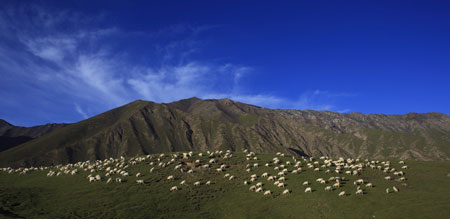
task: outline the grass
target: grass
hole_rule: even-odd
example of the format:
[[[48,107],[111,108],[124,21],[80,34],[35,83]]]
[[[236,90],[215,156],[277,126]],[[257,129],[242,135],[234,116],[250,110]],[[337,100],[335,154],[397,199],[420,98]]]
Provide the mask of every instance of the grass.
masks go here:
[[[218,158],[219,162],[209,169],[195,168],[192,174],[174,170],[175,163],[164,168],[156,167],[153,173],[149,172],[148,160],[128,168],[129,177],[120,177],[127,182],[106,184],[106,176],[99,182],[89,183],[86,178],[89,173],[81,170],[77,175],[46,176],[48,171],[32,171],[24,175],[0,171],[0,217],[9,218],[186,218],[450,218],[450,163],[436,162],[406,161],[409,169],[405,171],[407,180],[405,185],[397,181],[385,181],[383,172],[366,168],[360,176],[341,175],[347,178],[343,187],[330,192],[323,191],[325,186],[314,181],[320,177],[327,179],[337,173],[314,172],[302,162],[304,171],[299,174],[287,174],[286,188],[293,192],[288,195],[280,195],[284,188],[278,188],[265,178],[259,178],[253,183],[262,182],[264,190],[268,189],[273,192],[271,196],[265,196],[261,193],[250,192],[247,185],[242,182],[249,179],[250,174],[261,175],[264,171],[274,176],[278,172],[271,167],[262,166],[267,162],[271,161],[274,155],[266,154],[257,154],[258,160],[246,161],[244,153],[235,153],[233,158],[225,160]],[[361,196],[354,195],[356,190],[353,181],[360,178],[373,183],[375,187],[371,189],[364,188],[366,194]],[[146,185],[137,185],[134,174],[141,172]],[[260,167],[252,169],[251,173],[245,172],[245,165],[259,162]],[[313,193],[304,193],[305,186],[301,184],[307,180],[311,182]],[[223,162],[230,166],[221,174],[214,170]],[[401,192],[386,194],[385,189],[393,186],[398,187]],[[211,180],[211,185],[192,186],[195,181],[204,182]],[[193,159],[200,159],[202,164],[208,163],[209,158],[195,155]],[[238,178],[231,181],[222,177],[228,172]],[[175,184],[181,189],[172,193],[168,190]],[[399,170],[401,165],[393,159],[392,166]],[[338,197],[339,191],[345,191],[350,195],[343,197]],[[168,175],[175,175],[175,181],[166,181]],[[179,186],[181,180],[186,180],[187,185]],[[278,157],[284,162],[293,158]],[[289,172],[295,167],[288,166]],[[104,171],[96,173],[104,176]],[[165,162],[170,160],[166,157]],[[113,179],[119,176],[114,175]]]

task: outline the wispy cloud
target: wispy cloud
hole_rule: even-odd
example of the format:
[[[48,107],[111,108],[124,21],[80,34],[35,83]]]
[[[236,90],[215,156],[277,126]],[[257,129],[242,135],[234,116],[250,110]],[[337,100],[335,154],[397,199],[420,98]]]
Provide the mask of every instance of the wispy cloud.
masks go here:
[[[269,94],[241,92],[240,88],[242,79],[256,70],[250,66],[244,66],[231,63],[219,63],[209,60],[200,60],[192,58],[202,47],[201,34],[217,26],[193,26],[184,24],[173,26],[154,32],[147,33],[141,32],[126,33],[118,27],[99,27],[104,15],[88,18],[79,13],[68,11],[57,11],[35,6],[0,9],[0,76],[11,78],[9,83],[17,83],[17,88],[29,93],[35,101],[46,102],[50,105],[66,106],[83,118],[138,99],[144,99],[159,102],[169,102],[194,96],[201,98],[229,98],[243,102],[266,107],[329,110],[341,110],[333,104],[333,100],[344,95],[320,90],[302,93],[297,101]],[[148,46],[148,50],[140,54],[129,53],[126,44],[130,39],[140,41]],[[89,115],[83,109],[88,109]],[[33,89],[38,92],[30,93]]]
[[[75,104],[75,109],[84,119],[89,118],[89,117],[78,104]]]

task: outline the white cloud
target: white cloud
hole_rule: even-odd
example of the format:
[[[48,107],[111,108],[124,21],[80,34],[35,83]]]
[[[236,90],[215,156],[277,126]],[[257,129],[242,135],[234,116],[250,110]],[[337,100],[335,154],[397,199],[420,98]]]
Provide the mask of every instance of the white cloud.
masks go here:
[[[89,117],[82,109],[78,104],[75,104],[75,110],[85,119],[89,118]]]
[[[37,87],[41,91],[65,97],[54,101],[59,103],[76,102],[90,105],[89,111],[98,113],[127,103],[136,99],[143,99],[159,102],[169,102],[194,96],[207,99],[218,98],[228,98],[246,103],[273,108],[286,108],[332,110],[340,109],[331,103],[337,97],[342,96],[326,91],[318,90],[302,94],[297,101],[269,94],[242,92],[239,88],[246,85],[241,84],[242,79],[255,70],[251,67],[226,63],[218,63],[207,60],[193,60],[190,55],[196,52],[202,43],[198,38],[203,31],[214,28],[210,26],[195,27],[187,25],[181,25],[154,33],[135,33],[127,34],[116,27],[96,28],[94,19],[85,19],[79,14],[67,11],[55,12],[44,8],[32,7],[25,10],[34,10],[38,16],[31,18],[23,10],[0,12],[0,30],[16,30],[8,32],[1,32],[0,36],[15,43],[18,48],[24,48],[24,50],[12,50],[7,43],[0,42],[0,66],[2,77],[6,74],[15,74],[16,80],[29,87]],[[151,37],[155,42],[153,56],[149,55],[149,62],[138,62],[126,51],[114,49],[113,44],[125,42],[131,37],[135,40],[139,39]],[[75,103],[75,111],[84,118],[89,117],[79,105]],[[39,98],[46,99],[47,94],[40,94]],[[30,81],[27,85],[21,81]]]

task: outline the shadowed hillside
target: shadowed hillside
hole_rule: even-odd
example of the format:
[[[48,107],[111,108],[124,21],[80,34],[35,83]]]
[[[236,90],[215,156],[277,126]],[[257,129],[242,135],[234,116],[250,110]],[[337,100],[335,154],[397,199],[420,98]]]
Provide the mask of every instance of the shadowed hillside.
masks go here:
[[[213,100],[203,100],[195,98],[164,104],[159,104],[152,102],[139,100],[88,119],[57,130],[34,140],[0,153],[0,166],[40,165],[73,162],[84,160],[174,151],[199,151],[224,149],[237,150],[249,149],[253,151],[270,153],[280,151],[310,156],[356,157],[414,159],[418,160],[450,160],[450,116],[438,113],[393,115],[350,113],[344,114],[325,111],[299,110],[274,110],[241,103],[227,99]]]
[[[63,127],[67,126],[69,124],[48,124],[30,127],[15,126],[5,121],[0,119],[0,151],[3,151],[31,140],[39,137],[46,134]]]

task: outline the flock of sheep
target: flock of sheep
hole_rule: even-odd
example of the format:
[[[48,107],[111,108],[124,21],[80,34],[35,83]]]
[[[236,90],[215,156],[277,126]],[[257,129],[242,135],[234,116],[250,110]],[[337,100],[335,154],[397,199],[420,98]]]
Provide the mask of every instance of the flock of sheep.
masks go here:
[[[223,178],[228,181],[243,180],[243,184],[248,185],[248,190],[270,196],[274,193],[265,185],[271,183],[283,190],[279,195],[288,195],[293,191],[286,188],[288,180],[298,180],[299,177],[292,177],[306,171],[323,172],[330,175],[330,177],[320,177],[311,182],[306,180],[302,183],[305,194],[315,191],[314,184],[324,184],[324,191],[331,192],[348,184],[347,176],[359,178],[353,181],[355,195],[362,195],[375,186],[373,183],[359,177],[365,169],[369,168],[382,172],[386,181],[406,181],[404,170],[408,169],[404,161],[400,161],[401,170],[395,169],[389,161],[383,161],[363,159],[347,159],[341,158],[334,160],[324,156],[317,159],[310,157],[298,157],[288,156],[278,151],[271,161],[263,162],[255,153],[244,150],[245,156],[229,162],[235,153],[227,151],[202,152],[198,153],[190,152],[139,156],[128,159],[123,157],[92,161],[79,162],[71,164],[43,167],[15,168],[0,168],[0,172],[26,174],[31,171],[46,171],[48,177],[57,177],[63,174],[68,175],[75,175],[83,172],[88,172],[87,181],[91,183],[100,182],[112,183],[133,182],[143,185],[148,184],[142,176],[161,170],[171,170],[165,172],[179,172],[179,174],[166,175],[163,181],[170,184],[170,192],[178,191],[189,183],[183,177],[186,173],[195,175],[197,171],[207,171],[215,176],[223,174]],[[211,185],[216,181],[212,179],[205,179],[191,182],[194,187]],[[146,167],[144,172],[131,173],[130,167],[144,163]],[[400,192],[396,186],[386,188],[385,193]],[[348,196],[352,192],[340,191],[337,196]],[[244,174],[249,176],[242,179],[236,176]],[[239,174],[233,176],[233,172]]]

